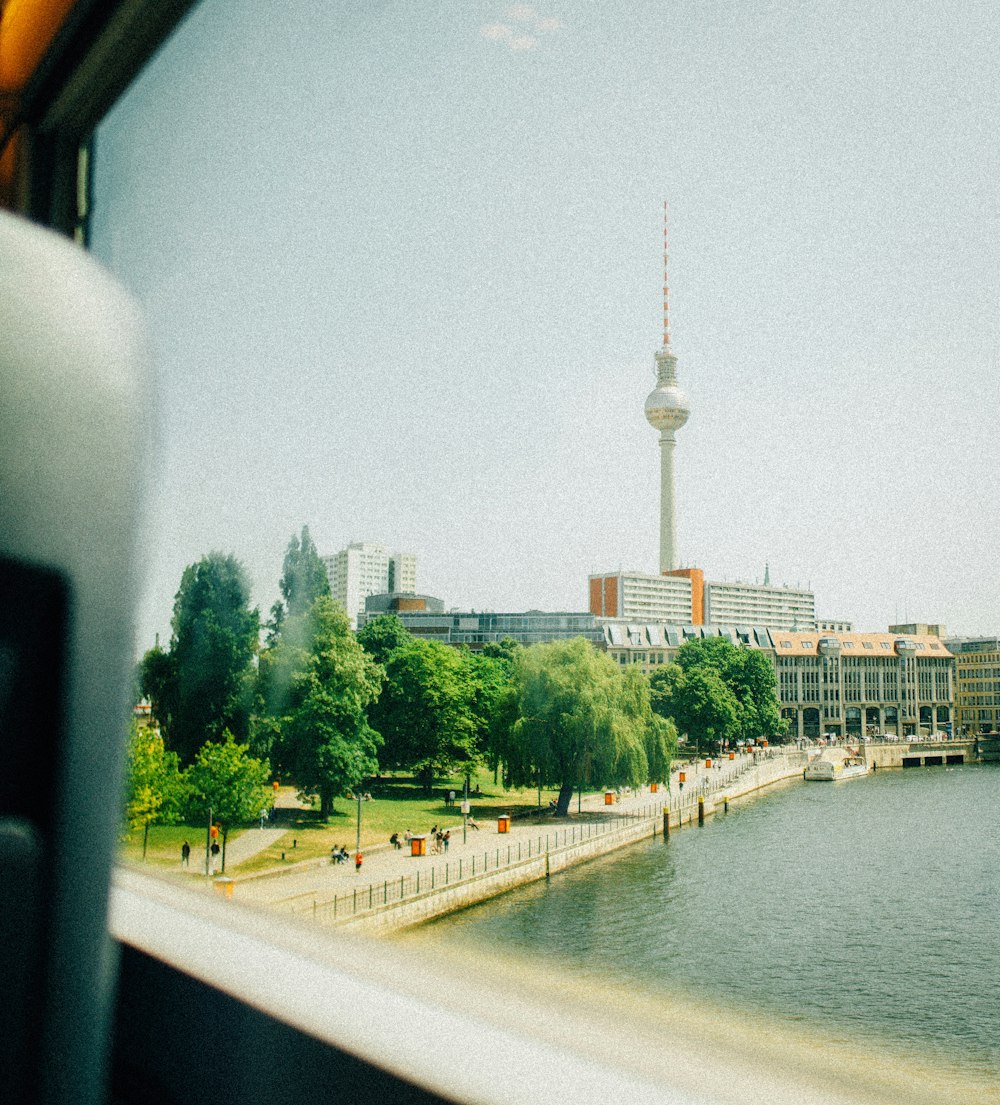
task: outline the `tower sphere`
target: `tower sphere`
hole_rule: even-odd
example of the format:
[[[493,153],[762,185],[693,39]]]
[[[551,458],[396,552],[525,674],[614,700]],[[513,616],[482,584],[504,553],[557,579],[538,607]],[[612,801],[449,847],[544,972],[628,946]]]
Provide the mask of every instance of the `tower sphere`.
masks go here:
[[[690,414],[686,396],[676,385],[672,384],[659,385],[650,393],[645,402],[644,409],[647,420],[657,431],[669,430],[674,431],[682,427],[687,421]]]

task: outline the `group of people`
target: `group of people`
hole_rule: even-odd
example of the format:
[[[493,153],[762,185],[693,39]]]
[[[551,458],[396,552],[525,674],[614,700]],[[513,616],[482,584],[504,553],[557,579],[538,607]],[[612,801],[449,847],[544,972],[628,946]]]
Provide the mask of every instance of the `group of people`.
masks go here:
[[[338,865],[348,860],[350,855],[344,846],[335,846],[331,849],[331,862]]]

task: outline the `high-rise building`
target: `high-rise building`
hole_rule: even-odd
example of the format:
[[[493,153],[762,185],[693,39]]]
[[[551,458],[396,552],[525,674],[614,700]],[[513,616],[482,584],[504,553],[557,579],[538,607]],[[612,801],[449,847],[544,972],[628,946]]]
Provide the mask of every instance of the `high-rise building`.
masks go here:
[[[387,591],[391,593],[406,593],[415,592],[416,586],[416,555],[411,553],[396,553],[389,556],[388,577],[388,584]]]
[[[677,568],[675,488],[673,461],[676,431],[684,426],[690,414],[686,398],[678,386],[676,368],[677,360],[670,347],[669,318],[667,207],[664,203],[664,265],[662,346],[655,355],[656,373],[656,386],[645,401],[645,414],[648,421],[659,433],[661,457],[660,502],[660,572],[665,574]]]
[[[706,582],[704,586],[705,623],[763,625],[773,629],[794,630],[813,630],[816,626],[815,599],[812,591],[776,585],[739,582]]]
[[[640,621],[658,621],[685,624],[693,622],[692,579],[679,576],[660,576],[635,572],[619,571],[589,576],[589,611],[596,616],[608,618],[625,618]]]
[[[414,591],[416,584],[416,555],[411,553],[390,553],[384,546],[374,543],[353,543],[337,553],[322,558],[330,584],[333,599],[344,607],[350,617],[352,628],[356,626],[358,614],[364,613],[366,596],[394,591]]]

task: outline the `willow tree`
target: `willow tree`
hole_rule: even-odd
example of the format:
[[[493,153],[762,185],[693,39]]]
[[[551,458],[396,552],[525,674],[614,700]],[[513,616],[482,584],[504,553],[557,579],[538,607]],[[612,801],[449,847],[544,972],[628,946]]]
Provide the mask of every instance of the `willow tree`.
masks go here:
[[[497,737],[497,752],[503,762],[505,781],[511,786],[539,784],[558,788],[557,814],[565,816],[574,789],[585,784],[616,785],[639,785],[666,771],[669,765],[671,730],[650,708],[648,688],[640,673],[623,672],[606,654],[596,651],[584,638],[578,638],[530,646],[516,655],[509,704],[510,724]]]

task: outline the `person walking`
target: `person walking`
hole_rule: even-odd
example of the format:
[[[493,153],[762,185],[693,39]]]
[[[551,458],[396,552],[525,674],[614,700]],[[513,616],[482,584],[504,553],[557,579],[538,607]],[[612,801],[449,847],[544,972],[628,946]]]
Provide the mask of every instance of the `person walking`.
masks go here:
[[[362,867],[363,857],[362,853],[360,851],[356,853],[355,857],[356,873],[360,873],[361,867]]]
[[[181,856],[182,866],[187,867],[189,866],[191,847],[188,841],[186,840],[182,843],[181,850]]]

